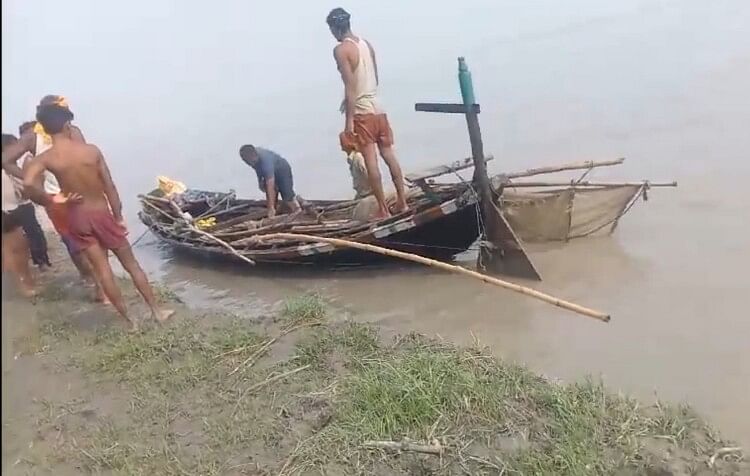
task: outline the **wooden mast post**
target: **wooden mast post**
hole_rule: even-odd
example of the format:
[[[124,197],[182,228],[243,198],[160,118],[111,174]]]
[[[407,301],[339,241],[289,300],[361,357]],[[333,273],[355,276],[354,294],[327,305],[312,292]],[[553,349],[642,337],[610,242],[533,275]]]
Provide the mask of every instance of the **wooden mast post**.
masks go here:
[[[480,248],[478,265],[482,270],[540,280],[541,278],[512,229],[495,203],[486,167],[482,138],[478,117],[480,106],[476,103],[472,79],[464,58],[458,57],[458,78],[463,104],[419,103],[415,104],[415,111],[449,113],[460,113],[465,115],[471,147],[474,166],[473,183],[478,195],[481,208],[482,223],[484,224],[483,234],[480,238]]]

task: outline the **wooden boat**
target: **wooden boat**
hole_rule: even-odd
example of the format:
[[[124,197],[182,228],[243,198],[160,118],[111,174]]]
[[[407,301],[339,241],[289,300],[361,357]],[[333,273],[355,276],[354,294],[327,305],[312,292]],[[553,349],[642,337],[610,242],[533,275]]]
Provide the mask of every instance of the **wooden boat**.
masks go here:
[[[447,260],[469,249],[481,235],[477,196],[469,182],[435,184],[436,177],[471,167],[471,160],[466,159],[405,176],[411,187],[408,194],[409,211],[378,221],[367,221],[367,207],[375,202],[371,197],[360,200],[309,200],[300,212],[267,218],[265,201],[238,199],[235,194],[192,190],[168,198],[158,189],[139,197],[143,206],[138,217],[157,237],[177,250],[208,257],[267,264],[282,263],[344,265],[368,263],[384,257],[352,249],[335,248],[331,245],[262,237],[275,233],[294,233],[359,241],[433,258]],[[492,182],[501,208],[508,222],[520,240],[529,242],[560,241],[614,230],[619,220],[651,186],[673,186],[677,183],[655,184],[646,181],[625,183],[567,182],[521,182],[519,178],[568,170],[585,169],[584,177],[593,167],[621,164],[624,159],[605,162],[588,162],[536,169],[493,177]],[[213,220],[207,225],[202,225],[210,216]]]
[[[429,197],[417,191],[409,194],[409,211],[373,223],[353,218],[362,201],[308,201],[302,211],[265,219],[267,211],[264,201],[237,199],[234,194],[189,190],[176,201],[167,199],[157,190],[140,197],[143,207],[138,217],[155,235],[178,250],[206,256],[240,260],[238,254],[258,263],[314,263],[340,265],[365,263],[381,257],[356,250],[336,249],[326,244],[302,244],[298,242],[281,240],[259,240],[265,234],[284,232],[343,238],[370,243],[438,259],[448,259],[466,250],[477,240],[478,232],[475,201],[467,186],[436,187],[434,196]],[[215,224],[208,229],[201,230],[196,226],[201,219],[210,216],[215,217]],[[234,251],[199,232],[209,233],[213,237],[228,244]]]

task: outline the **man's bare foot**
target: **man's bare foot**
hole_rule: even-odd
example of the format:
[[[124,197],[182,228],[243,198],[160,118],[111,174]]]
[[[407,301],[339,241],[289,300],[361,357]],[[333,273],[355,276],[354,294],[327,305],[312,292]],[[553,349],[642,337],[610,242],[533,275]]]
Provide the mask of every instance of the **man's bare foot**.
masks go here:
[[[407,202],[405,200],[403,201],[399,201],[394,205],[393,210],[394,213],[399,214],[408,211],[409,209]]]
[[[154,311],[152,313],[152,317],[157,321],[161,323],[162,323],[168,320],[171,316],[175,314],[175,310],[164,309],[160,309],[162,310]]]
[[[129,333],[136,333],[140,331],[140,328],[137,322],[133,321],[129,321],[129,325],[127,329]]]
[[[109,299],[102,293],[96,293],[94,298],[94,302],[105,305],[111,305],[111,303]]]
[[[377,213],[372,216],[373,220],[376,221],[382,220],[391,217],[391,215],[387,207],[381,207]]]

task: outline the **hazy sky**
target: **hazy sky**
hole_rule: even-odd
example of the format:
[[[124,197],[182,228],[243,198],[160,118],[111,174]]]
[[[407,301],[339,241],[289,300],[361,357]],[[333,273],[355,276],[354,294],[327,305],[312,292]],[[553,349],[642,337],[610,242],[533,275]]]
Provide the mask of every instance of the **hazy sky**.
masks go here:
[[[238,146],[249,141],[275,148],[292,161],[303,195],[341,196],[351,189],[336,138],[344,119],[336,112],[343,90],[330,53],[334,44],[324,20],[331,7],[343,6],[352,12],[353,29],[372,41],[378,54],[384,103],[390,113],[400,154],[407,170],[465,156],[469,150],[461,118],[414,113],[413,104],[422,100],[457,100],[456,56],[465,55],[474,74],[488,152],[505,157],[504,164],[529,166],[551,161],[624,155],[628,146],[611,139],[642,126],[665,108],[648,109],[656,101],[667,101],[681,115],[691,112],[688,100],[697,81],[722,65],[747,57],[747,48],[740,48],[750,22],[748,2],[741,0],[719,0],[709,3],[696,0],[634,0],[614,2],[595,0],[473,0],[460,3],[429,0],[331,3],[318,0],[261,2],[255,1],[134,0],[127,2],[8,0],[2,1],[2,130],[15,131],[19,122],[32,118],[36,102],[46,93],[66,95],[87,138],[102,147],[120,181],[133,192],[151,188],[156,174],[168,174],[201,188],[249,187],[236,153]]]

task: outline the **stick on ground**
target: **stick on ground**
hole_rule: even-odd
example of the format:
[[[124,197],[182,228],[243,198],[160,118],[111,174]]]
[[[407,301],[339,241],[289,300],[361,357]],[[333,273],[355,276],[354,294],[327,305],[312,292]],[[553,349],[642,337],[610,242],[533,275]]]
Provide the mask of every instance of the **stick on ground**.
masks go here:
[[[430,445],[420,445],[404,441],[400,442],[390,441],[367,441],[363,443],[363,447],[367,448],[388,450],[393,451],[407,451],[430,454],[437,455],[441,455],[444,451],[444,447],[438,443]]]

